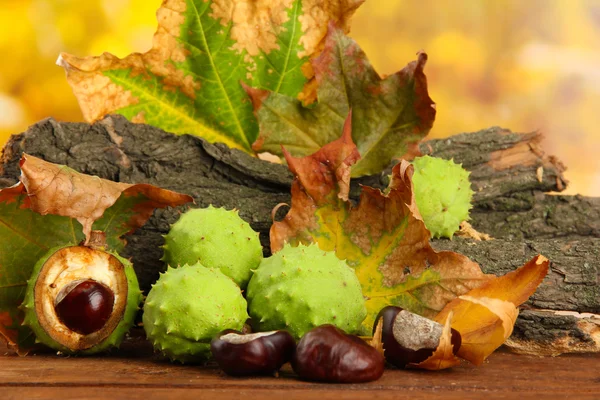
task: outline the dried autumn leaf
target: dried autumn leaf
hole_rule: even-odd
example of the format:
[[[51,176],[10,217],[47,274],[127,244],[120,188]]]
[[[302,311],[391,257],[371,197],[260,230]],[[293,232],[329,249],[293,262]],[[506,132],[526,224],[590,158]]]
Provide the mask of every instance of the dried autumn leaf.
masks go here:
[[[437,348],[432,355],[421,363],[412,365],[411,366],[422,369],[433,370],[440,370],[453,367],[459,364],[460,360],[454,355],[453,348],[451,341],[451,331],[452,313],[450,313],[446,319],[440,340]]]
[[[359,204],[354,208],[347,199],[350,179],[350,167],[359,157],[351,136],[349,119],[341,138],[327,145],[310,157],[296,158],[286,154],[289,167],[296,177],[292,185],[292,206],[284,219],[273,224],[270,230],[272,252],[280,250],[286,241],[292,244],[316,242],[322,250],[333,251],[355,269],[365,295],[368,315],[363,324],[366,331],[371,331],[375,316],[386,305],[396,305],[421,315],[432,318],[450,301],[487,281],[489,277],[481,272],[478,264],[459,254],[451,252],[435,252],[429,244],[429,234],[417,211],[411,185],[412,167],[405,161],[397,165],[393,170],[390,184],[385,194],[377,189],[363,186]]]
[[[444,309],[435,317],[436,322],[444,321],[450,313],[454,313],[452,328],[461,333],[462,343],[458,355],[476,365],[480,365],[490,354],[505,342],[512,332],[518,313],[517,307],[523,303],[533,294],[548,272],[549,261],[544,256],[538,255],[518,269],[500,277],[495,278],[448,303]]]
[[[428,94],[426,78],[423,70],[427,57],[425,53],[420,53],[417,60],[410,63],[402,70],[383,79],[375,72],[365,54],[353,40],[346,36],[342,30],[330,24],[323,52],[311,61],[318,86],[318,104],[305,109],[298,99],[273,92],[249,90],[255,106],[261,134],[253,146],[255,150],[281,154],[281,144],[295,157],[306,156],[315,152],[321,147],[338,138],[346,116],[351,109],[353,113],[353,139],[358,148],[361,158],[352,169],[352,177],[377,173],[383,170],[393,158],[401,157],[428,133],[432,126],[435,116],[434,104]]]
[[[293,96],[299,95],[307,80],[301,68],[313,53],[320,49],[328,21],[332,20],[346,28],[352,14],[364,0],[340,0],[323,2],[315,0],[263,0],[252,2],[244,0],[165,0],[157,12],[159,26],[154,36],[153,47],[144,54],[134,53],[122,59],[106,53],[98,57],[80,58],[62,53],[57,63],[65,68],[68,81],[74,91],[86,120],[92,123],[109,113],[118,113],[135,122],[144,122],[177,134],[188,133],[200,136],[211,142],[222,142],[232,147],[252,152],[251,145],[257,135],[257,125],[250,102],[239,82]]]
[[[18,308],[24,298],[27,282],[37,261],[50,249],[58,246],[77,245],[86,239],[84,229],[104,229],[109,247],[114,250],[119,250],[123,244],[119,237],[144,223],[156,207],[176,206],[191,201],[191,197],[147,185],[134,185],[112,182],[78,173],[70,168],[49,163],[25,154],[21,161],[21,182],[14,186],[0,190],[0,335],[21,354],[25,354],[34,345],[34,336],[29,328],[21,325],[23,315]]]
[[[129,200],[128,207],[119,206],[124,211],[117,214],[128,219],[122,221],[111,219],[111,225],[104,227],[107,237],[111,234],[110,230],[121,231],[122,234],[142,226],[152,214],[155,208],[163,208],[169,206],[177,206],[193,201],[191,196],[178,193],[163,189],[147,184],[129,184],[111,181],[92,176],[79,173],[65,166],[53,164],[32,156],[24,154],[20,162],[21,174],[21,183],[27,192],[30,204],[32,210],[43,215],[50,214],[75,218],[83,227],[83,233],[88,241],[94,222],[100,219],[108,208],[114,205],[121,198]],[[122,224],[126,227],[124,233]]]

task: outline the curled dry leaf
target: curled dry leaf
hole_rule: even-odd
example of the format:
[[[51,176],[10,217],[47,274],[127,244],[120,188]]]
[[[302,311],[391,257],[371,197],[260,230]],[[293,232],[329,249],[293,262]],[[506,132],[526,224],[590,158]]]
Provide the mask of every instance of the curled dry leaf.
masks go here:
[[[351,16],[364,0],[265,0],[249,2],[245,0],[164,0],[157,12],[158,28],[154,36],[152,49],[145,53],[133,53],[122,59],[108,53],[95,57],[81,58],[63,53],[56,62],[66,70],[68,81],[88,122],[95,121],[110,113],[119,113],[134,122],[144,122],[177,134],[189,133],[200,136],[211,142],[222,142],[230,147],[252,152],[251,145],[258,135],[258,125],[252,113],[252,105],[239,82],[291,96],[311,97],[303,88],[313,73],[304,67],[311,56],[320,51],[329,21],[335,21],[347,31]]]
[[[43,215],[50,214],[75,218],[83,227],[83,232],[88,242],[94,222],[102,217],[105,211],[116,203],[121,196],[128,198],[137,198],[131,206],[132,210],[126,223],[129,232],[143,225],[152,214],[155,208],[163,208],[169,206],[178,206],[193,201],[191,196],[178,193],[163,189],[147,184],[129,184],[110,181],[96,177],[79,173],[65,166],[53,164],[32,156],[24,154],[20,162],[21,172],[21,182],[27,193],[31,210]]]
[[[447,317],[437,348],[431,356],[422,362],[417,364],[411,364],[411,366],[422,369],[433,370],[440,370],[453,367],[459,364],[460,360],[455,355],[453,351],[453,346],[451,342],[451,324],[453,316],[451,312]]]
[[[147,185],[132,185],[112,182],[81,174],[67,167],[52,164],[25,154],[21,161],[22,175],[20,184],[0,190],[0,336],[20,354],[25,354],[34,346],[34,335],[30,329],[20,325],[24,317],[18,307],[23,300],[27,283],[36,262],[50,249],[58,246],[75,245],[85,240],[84,230],[101,229],[106,233],[108,246],[117,251],[123,244],[119,237],[143,224],[151,214],[155,207],[175,206],[191,201],[192,197]]]
[[[365,331],[371,331],[376,314],[386,305],[395,305],[432,319],[450,301],[487,281],[490,277],[482,273],[478,264],[457,253],[434,251],[429,242],[429,234],[416,208],[411,184],[412,166],[405,161],[394,167],[390,184],[385,194],[377,189],[363,186],[359,204],[354,207],[348,200],[350,167],[360,157],[351,137],[350,120],[348,119],[341,138],[325,146],[315,154],[302,158],[295,158],[286,153],[289,167],[296,177],[292,185],[292,207],[281,221],[275,222],[270,230],[271,248],[273,252],[280,250],[286,241],[292,244],[316,242],[322,250],[335,251],[338,258],[343,259],[354,269],[361,283],[366,300],[368,315],[363,324]]]
[[[452,312],[454,316],[452,327],[462,335],[462,344],[457,355],[479,366],[490,354],[505,342],[512,332],[518,313],[517,307],[523,303],[533,294],[548,272],[549,261],[544,256],[538,255],[518,269],[503,276],[494,278],[483,285],[451,301],[434,319],[439,322],[446,320]]]

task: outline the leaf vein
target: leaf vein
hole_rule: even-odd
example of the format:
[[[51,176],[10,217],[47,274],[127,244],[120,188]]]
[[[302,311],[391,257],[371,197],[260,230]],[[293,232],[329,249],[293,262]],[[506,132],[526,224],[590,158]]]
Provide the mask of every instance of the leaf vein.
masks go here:
[[[210,51],[199,12],[194,2],[190,2],[192,4],[199,28],[199,32],[204,45],[206,49],[206,54],[216,77],[218,82],[219,87],[223,94],[223,98],[226,100],[228,108],[229,108],[233,116],[234,122],[239,133],[239,138],[243,140],[244,145],[247,149],[251,148],[247,138],[239,120],[239,118],[235,112],[233,105],[225,88],[222,81],[217,68],[214,61],[213,56]]]
[[[30,237],[26,236],[24,233],[14,229],[13,227],[8,224],[5,220],[1,219],[0,220],[0,224],[4,225],[7,229],[21,237],[27,241],[43,249],[48,249],[48,247],[42,244],[37,242]]]
[[[306,141],[311,143],[315,148],[320,148],[321,146],[312,136],[305,132],[290,119],[286,116],[280,113],[267,102],[264,102],[262,106],[266,108],[284,121],[288,123],[288,125],[295,129],[298,133],[300,137],[303,137]]]
[[[282,71],[280,74],[280,78],[274,91],[277,93],[279,93],[282,84],[285,77],[287,73],[286,71],[288,66],[291,55],[292,49],[292,42],[295,37],[297,27],[297,23],[292,23],[293,29],[291,35],[290,44],[288,47]],[[296,0],[293,15],[294,21],[297,17],[299,5],[300,1]]]

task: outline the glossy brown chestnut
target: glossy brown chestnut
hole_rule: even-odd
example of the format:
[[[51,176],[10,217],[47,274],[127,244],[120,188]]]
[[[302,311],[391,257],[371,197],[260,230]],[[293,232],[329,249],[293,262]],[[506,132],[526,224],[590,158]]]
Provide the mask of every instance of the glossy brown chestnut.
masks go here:
[[[373,333],[379,320],[383,318],[382,335],[382,340],[386,362],[403,369],[408,364],[419,364],[431,356],[438,346],[443,328],[441,324],[395,306],[387,306],[381,310],[375,320]],[[451,339],[454,355],[459,350],[461,343],[461,337],[458,331],[451,329]]]
[[[71,330],[81,334],[86,335],[93,333],[101,329],[106,323],[112,314],[114,303],[114,294],[107,286],[94,280],[85,280],[69,288],[62,298],[55,304],[55,308],[57,315],[61,322]]]
[[[297,343],[287,331],[276,331],[247,334],[230,329],[220,332],[211,342],[211,351],[220,368],[227,374],[235,376],[260,375],[272,374],[280,369],[282,365],[291,360]]]
[[[357,336],[347,334],[340,329],[332,325],[323,325],[313,329],[305,334],[298,343],[292,362],[293,370],[304,380],[343,383],[357,383],[377,380],[383,374],[385,361],[383,357],[379,352]]]

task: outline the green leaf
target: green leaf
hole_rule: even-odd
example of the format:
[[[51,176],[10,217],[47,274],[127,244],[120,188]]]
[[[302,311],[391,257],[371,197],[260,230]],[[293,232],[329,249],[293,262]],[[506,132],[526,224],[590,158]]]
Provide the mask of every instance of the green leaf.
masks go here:
[[[306,0],[283,0],[259,3],[236,0],[169,0],[157,12],[159,27],[154,37],[153,48],[144,54],[135,53],[121,59],[107,53],[98,57],[80,58],[61,53],[58,63],[66,69],[68,82],[72,87],[85,117],[89,122],[97,120],[109,113],[118,113],[135,122],[144,122],[178,134],[188,133],[200,136],[211,142],[220,142],[253,154],[251,146],[257,137],[258,127],[251,102],[241,83],[295,97],[301,93],[307,80],[301,68],[319,46],[330,18],[345,27],[351,14],[364,0],[345,0],[317,3]]]
[[[131,196],[125,195],[121,195],[113,205],[104,211],[101,217],[93,223],[92,230],[98,230],[104,232],[106,236],[106,242],[107,248],[118,253],[123,250],[125,243],[121,237],[132,231],[135,225],[130,222],[136,216],[135,207],[148,201],[147,197],[141,194]]]
[[[297,56],[304,51],[304,47],[299,43],[303,33],[299,18],[302,14],[301,5],[301,0],[295,0],[287,13],[288,21],[281,25],[280,32],[276,39],[280,50],[261,54],[255,58],[256,68],[253,74],[253,79],[250,83],[253,87],[283,94],[288,96],[295,97],[301,92],[306,82],[306,78],[302,72],[301,68],[309,58]]]
[[[9,202],[0,202],[0,236],[2,244],[0,248],[0,264],[3,272],[0,276],[0,306],[8,304],[20,304],[20,301],[10,301],[23,295],[26,282],[30,277],[33,266],[38,259],[50,249],[57,246],[67,244],[76,244],[85,239],[81,226],[77,221],[70,218],[51,215],[43,216],[23,206],[25,199],[25,195],[21,195]],[[9,267],[14,265],[14,269]]]
[[[145,122],[170,132],[179,134],[194,133],[212,142],[222,142],[233,148],[247,147],[247,140],[245,134],[240,131],[238,115],[233,115],[229,106],[220,115],[224,121],[220,121],[211,115],[203,115],[197,111],[197,107],[206,106],[212,98],[216,107],[221,109],[221,103],[227,103],[231,101],[230,97],[220,98],[218,93],[195,100],[185,96],[182,92],[162,86],[160,78],[148,71],[145,76],[138,75],[130,68],[104,71],[104,75],[110,78],[112,82],[131,93],[138,101],[130,105],[110,111],[122,115],[131,120],[136,120],[141,116]],[[206,91],[213,89],[207,84]],[[241,94],[237,94],[239,99],[241,102]],[[252,131],[257,130],[253,126]],[[219,127],[220,122],[224,123]]]
[[[323,52],[312,63],[318,84],[316,105],[306,109],[298,99],[275,93],[253,96],[260,128],[260,136],[255,145],[255,150],[281,154],[281,144],[294,156],[306,156],[315,152],[321,147],[337,138],[347,115],[352,111],[353,139],[357,145],[361,158],[352,169],[352,177],[378,173],[388,166],[391,160],[407,153],[411,146],[420,141],[431,129],[435,116],[434,102],[428,96],[426,79],[423,70],[427,57],[424,53],[419,53],[418,60],[410,63],[402,70],[382,80],[374,70],[363,52],[355,42],[344,34],[342,30],[331,24]]]

